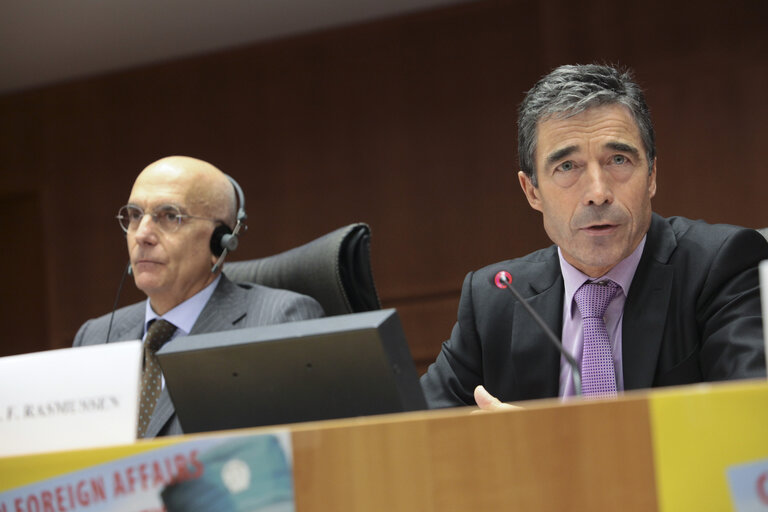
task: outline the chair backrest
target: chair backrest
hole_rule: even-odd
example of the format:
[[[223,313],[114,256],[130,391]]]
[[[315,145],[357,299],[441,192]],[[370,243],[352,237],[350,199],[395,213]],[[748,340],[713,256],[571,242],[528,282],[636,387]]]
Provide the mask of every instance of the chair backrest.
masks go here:
[[[768,241],[768,227],[764,228],[757,229],[758,233],[759,231]]]
[[[253,260],[225,263],[223,270],[231,281],[255,283],[277,288],[287,289],[313,297],[322,305],[327,316],[375,310],[381,308],[372,273],[370,261],[370,227],[363,223],[356,223],[338,229],[306,244],[276,255]]]

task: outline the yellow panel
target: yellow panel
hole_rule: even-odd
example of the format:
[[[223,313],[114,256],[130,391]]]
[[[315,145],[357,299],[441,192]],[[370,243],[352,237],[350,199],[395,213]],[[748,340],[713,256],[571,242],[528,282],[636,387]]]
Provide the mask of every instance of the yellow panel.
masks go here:
[[[649,395],[659,508],[660,512],[694,511],[732,511],[731,499],[726,472],[729,467],[768,457],[768,383],[761,380],[727,384],[690,386],[656,391]]]
[[[5,491],[51,478],[128,456],[170,445],[186,440],[188,438],[176,436],[159,439],[142,441],[129,445],[73,451],[56,452],[43,454],[0,458],[0,492]]]

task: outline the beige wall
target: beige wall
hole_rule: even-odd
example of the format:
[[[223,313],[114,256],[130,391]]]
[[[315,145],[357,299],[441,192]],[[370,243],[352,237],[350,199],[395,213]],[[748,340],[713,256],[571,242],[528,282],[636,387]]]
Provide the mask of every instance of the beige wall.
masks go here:
[[[127,258],[123,238],[113,216],[127,198],[133,178],[144,165],[167,154],[187,154],[207,159],[235,177],[245,189],[250,228],[234,260],[264,256],[290,248],[350,222],[365,221],[373,227],[373,270],[384,306],[399,308],[412,350],[421,367],[434,357],[453,324],[461,282],[467,271],[497,260],[518,256],[548,243],[537,216],[527,205],[516,183],[516,108],[528,88],[554,65],[596,61],[631,65],[647,94],[657,127],[659,188],[654,204],[657,212],[753,226],[768,226],[765,198],[768,185],[763,148],[768,137],[768,4],[762,1],[690,2],[688,7],[671,7],[669,2],[552,1],[487,1],[294,38],[0,97],[0,219],[3,238],[2,337],[0,355],[67,346],[83,320],[109,311]],[[121,305],[137,300],[139,294],[130,284],[123,292]]]

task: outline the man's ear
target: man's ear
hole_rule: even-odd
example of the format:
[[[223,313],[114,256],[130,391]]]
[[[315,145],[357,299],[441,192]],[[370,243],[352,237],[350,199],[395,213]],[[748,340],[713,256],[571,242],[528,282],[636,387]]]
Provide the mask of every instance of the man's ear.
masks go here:
[[[652,198],[655,196],[657,184],[656,183],[656,169],[657,171],[656,165],[657,161],[655,157],[654,158],[652,168],[649,179],[649,197]]]
[[[520,185],[531,207],[538,211],[542,211],[541,202],[538,188],[534,186],[529,176],[522,171],[518,171],[518,176]]]

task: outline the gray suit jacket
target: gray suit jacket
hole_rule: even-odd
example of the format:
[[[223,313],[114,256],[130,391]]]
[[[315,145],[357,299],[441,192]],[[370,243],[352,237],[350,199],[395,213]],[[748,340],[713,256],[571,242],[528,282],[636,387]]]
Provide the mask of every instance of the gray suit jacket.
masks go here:
[[[200,334],[315,318],[323,316],[322,307],[312,298],[289,291],[270,288],[253,284],[234,284],[223,275],[220,281],[189,334]],[[116,310],[108,341],[107,337],[110,314],[85,322],[76,334],[73,345],[78,346],[141,339],[145,314],[145,301]],[[146,437],[183,434],[166,386],[161,394],[147,430]]]
[[[766,373],[757,264],[768,257],[768,242],[754,230],[722,225],[711,225],[678,217],[666,219],[654,214],[642,256],[632,282],[623,313],[622,356],[625,390],[729,379],[764,377]],[[421,382],[429,405],[433,407],[473,405],[473,389],[480,384],[504,402],[558,396],[560,353],[509,291],[497,288],[492,281],[496,273],[505,269],[512,274],[515,287],[555,333],[561,333],[564,289],[556,247],[552,246],[521,258],[498,263],[468,274],[464,282],[456,325],[449,340],[444,343],[436,361],[422,378]]]

